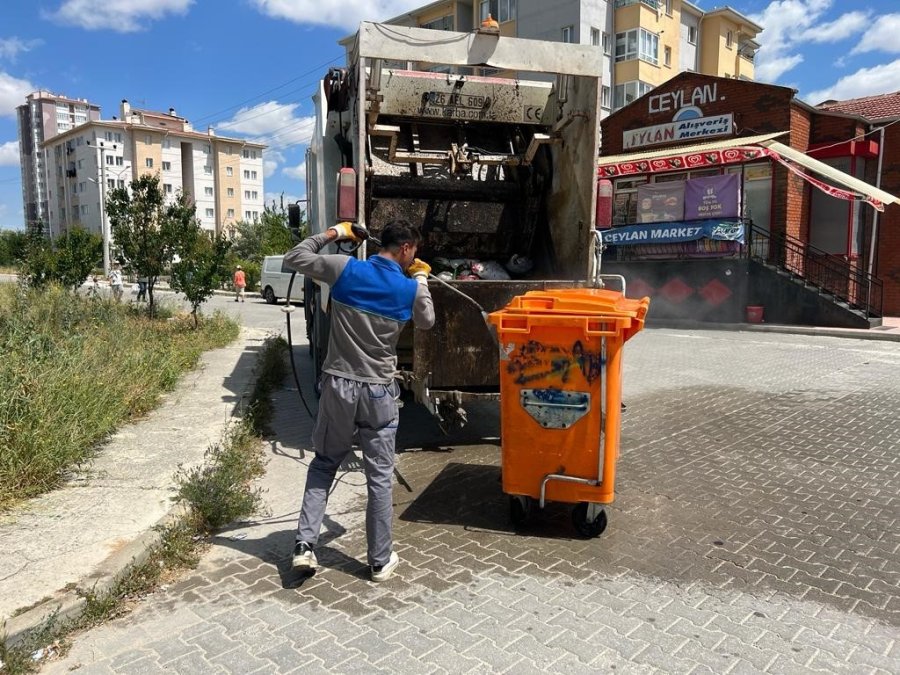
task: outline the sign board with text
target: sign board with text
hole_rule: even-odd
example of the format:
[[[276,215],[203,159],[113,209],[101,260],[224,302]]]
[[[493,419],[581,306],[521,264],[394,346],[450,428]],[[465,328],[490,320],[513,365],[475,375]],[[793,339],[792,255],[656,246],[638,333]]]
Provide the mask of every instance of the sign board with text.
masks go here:
[[[630,130],[623,131],[623,149],[631,149],[666,143],[676,143],[682,141],[695,141],[713,137],[729,135],[734,134],[733,114],[729,113],[723,115],[688,118],[662,124]]]

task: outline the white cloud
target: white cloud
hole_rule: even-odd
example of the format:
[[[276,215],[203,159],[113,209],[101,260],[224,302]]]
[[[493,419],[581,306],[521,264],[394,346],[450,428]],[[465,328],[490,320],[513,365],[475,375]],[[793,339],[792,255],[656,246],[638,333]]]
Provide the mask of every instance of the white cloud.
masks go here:
[[[0,116],[14,116],[16,107],[25,103],[25,97],[37,89],[37,87],[26,80],[16,78],[4,72],[0,71]]]
[[[781,76],[803,62],[803,56],[796,52],[802,43],[833,43],[845,40],[866,29],[870,24],[872,19],[869,12],[857,11],[846,13],[831,21],[824,21],[824,16],[833,4],[833,0],[773,0],[762,12],[749,17],[764,28],[758,39],[761,46],[757,56],[755,73],[757,80],[765,82],[777,81]]]
[[[900,13],[879,16],[875,18],[860,43],[852,50],[852,54],[874,51],[880,51],[890,53],[899,53],[900,49]]]
[[[5,143],[0,144],[0,166],[20,166],[19,144],[18,141],[10,141]]]
[[[848,38],[864,30],[871,22],[871,12],[853,11],[842,15],[833,21],[817,25],[808,30],[801,36],[801,40],[819,43],[825,43],[838,42]]]
[[[245,136],[256,142],[263,143],[268,146],[263,155],[264,169],[264,177],[271,177],[285,161],[284,150],[289,147],[307,144],[314,128],[315,116],[300,116],[296,114],[300,103],[280,103],[276,101],[269,101],[250,107],[241,109],[229,120],[217,126],[217,131],[226,135],[235,134]]]
[[[304,185],[306,180],[306,163],[304,159],[301,163],[294,167],[287,167],[283,169],[282,173],[287,176],[295,179],[299,181]]]
[[[888,92],[896,91],[900,82],[900,58],[892,62],[867,68],[863,68],[850,75],[840,78],[835,84],[830,87],[809,93],[802,96],[803,100],[815,105],[829,99],[842,100],[867,96]]]
[[[323,2],[319,0],[250,0],[263,13],[273,18],[284,19],[303,24],[312,24],[336,27],[348,30],[356,29],[360,21],[367,20],[372,21],[389,19],[425,4],[422,0],[348,0]]]
[[[65,0],[56,12],[46,13],[45,17],[66,24],[73,25],[90,30],[108,29],[119,32],[135,32],[145,28],[147,22],[161,19],[170,14],[184,15],[195,0]]]
[[[0,39],[0,58],[14,61],[19,53],[23,53],[29,51],[35,47],[40,45],[43,41],[39,39],[25,41],[17,37]]]

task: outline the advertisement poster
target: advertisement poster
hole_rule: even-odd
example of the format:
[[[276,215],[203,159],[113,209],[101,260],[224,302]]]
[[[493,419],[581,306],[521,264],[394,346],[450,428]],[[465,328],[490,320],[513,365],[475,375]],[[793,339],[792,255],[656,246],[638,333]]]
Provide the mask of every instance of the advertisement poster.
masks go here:
[[[677,182],[639,185],[637,195],[637,222],[642,223],[681,221],[684,216],[684,205],[685,193],[684,182]]]
[[[714,218],[731,218],[739,216],[739,177],[736,173],[692,179],[686,182],[684,193],[684,220]]]

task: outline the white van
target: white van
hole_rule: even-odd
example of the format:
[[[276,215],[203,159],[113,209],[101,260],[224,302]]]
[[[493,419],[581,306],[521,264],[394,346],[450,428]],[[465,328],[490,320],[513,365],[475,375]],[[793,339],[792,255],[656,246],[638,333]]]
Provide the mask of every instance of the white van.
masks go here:
[[[273,304],[287,296],[288,288],[293,270],[284,265],[284,255],[265,257],[261,268],[260,289],[261,294],[268,304]],[[291,299],[303,305],[304,297],[304,275],[297,272],[291,291]]]

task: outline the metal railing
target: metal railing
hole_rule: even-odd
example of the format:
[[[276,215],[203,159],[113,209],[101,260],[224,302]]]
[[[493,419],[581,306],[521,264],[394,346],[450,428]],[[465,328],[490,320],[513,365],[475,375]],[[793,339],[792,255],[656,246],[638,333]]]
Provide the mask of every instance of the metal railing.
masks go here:
[[[770,233],[749,223],[744,253],[747,257],[774,266],[846,303],[852,308],[862,311],[868,317],[881,317],[883,313],[883,282],[852,262],[818,249],[808,244],[782,233]]]
[[[614,8],[616,9],[635,4],[643,4],[653,9],[659,9],[660,4],[660,0],[615,0]]]

